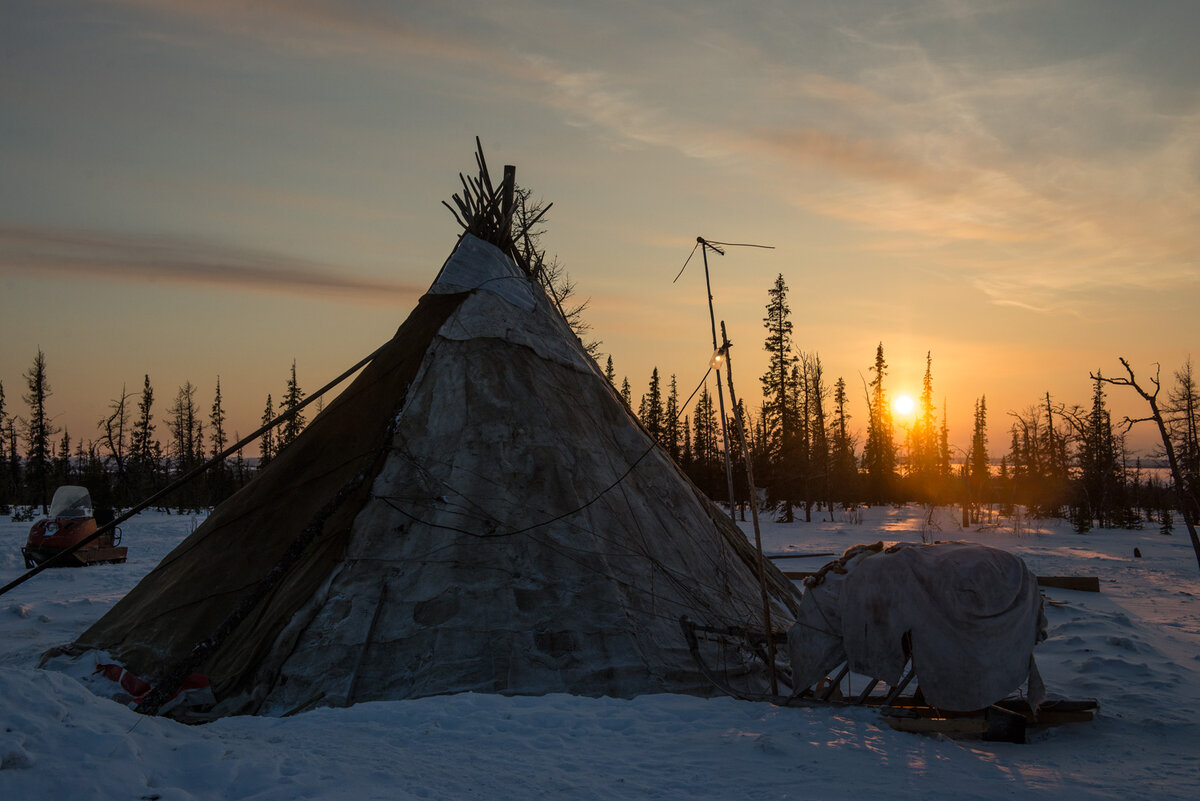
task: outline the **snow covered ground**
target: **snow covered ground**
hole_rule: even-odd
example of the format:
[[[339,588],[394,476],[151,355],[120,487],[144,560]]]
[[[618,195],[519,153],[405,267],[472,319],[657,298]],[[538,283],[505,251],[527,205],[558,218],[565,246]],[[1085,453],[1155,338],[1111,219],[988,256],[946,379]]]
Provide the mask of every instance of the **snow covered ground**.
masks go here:
[[[970,539],[1019,553],[1039,575],[1092,575],[1100,577],[1100,594],[1047,589],[1050,638],[1035,652],[1051,694],[1099,698],[1102,710],[1094,722],[1034,732],[1027,746],[898,733],[882,725],[871,710],[786,709],[722,698],[647,695],[633,700],[465,695],[314,710],[291,718],[234,718],[195,728],[140,715],[93,694],[70,675],[35,668],[44,649],[69,641],[105,611],[200,521],[194,517],[144,514],[123,526],[131,560],[125,565],[47,571],[0,599],[0,800],[45,799],[522,799],[545,797],[576,799],[840,799],[1159,798],[1195,798],[1200,777],[1200,572],[1184,532],[1165,537],[1153,530],[1071,533],[1060,521],[962,531],[949,511],[927,526],[918,508],[864,510],[861,522],[765,524],[767,552],[835,551],[874,540]],[[19,551],[29,527],[0,518],[0,583],[23,571]],[[816,568],[825,559],[790,561],[789,569]]]

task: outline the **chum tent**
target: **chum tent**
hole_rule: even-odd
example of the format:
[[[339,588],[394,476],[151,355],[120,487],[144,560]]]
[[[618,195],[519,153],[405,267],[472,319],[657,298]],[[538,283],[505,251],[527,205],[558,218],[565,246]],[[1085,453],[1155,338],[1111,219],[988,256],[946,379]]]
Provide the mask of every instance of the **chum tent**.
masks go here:
[[[728,516],[699,491],[641,427],[533,277],[495,245],[466,232],[417,307],[371,362],[256,479],[220,506],[125,597],[76,641],[77,649],[104,651],[125,668],[166,689],[193,670],[209,677],[217,702],[213,714],[278,714],[307,706],[471,691],[516,694],[565,693],[627,697],[655,691],[712,695],[712,687],[696,668],[678,624],[682,615],[704,625],[761,628],[760,557]],[[795,616],[796,591],[777,569],[765,566],[773,618],[785,629]],[[729,665],[731,681],[762,689],[767,681],[762,663],[719,651],[708,654],[709,664]]]

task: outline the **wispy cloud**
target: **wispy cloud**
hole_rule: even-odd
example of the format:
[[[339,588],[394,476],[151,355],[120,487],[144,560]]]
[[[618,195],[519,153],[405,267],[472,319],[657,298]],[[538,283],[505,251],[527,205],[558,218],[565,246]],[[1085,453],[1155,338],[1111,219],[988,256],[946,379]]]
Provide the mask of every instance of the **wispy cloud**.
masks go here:
[[[214,243],[131,236],[43,227],[0,225],[0,273],[80,277],[104,281],[146,281],[278,294],[295,294],[357,304],[412,303],[424,292],[425,287],[407,283],[381,281],[355,276],[344,268],[276,254],[238,248]]]
[[[373,59],[428,58],[433,63],[457,62],[528,79],[540,78],[535,64],[514,56],[512,52],[450,30],[442,31],[417,21],[416,9],[408,4],[370,4],[321,0],[203,0],[108,0],[113,3],[141,9],[196,24],[228,34],[250,38],[278,48],[313,57],[355,55]]]
[[[829,64],[761,43],[747,27],[713,25],[715,9],[700,22],[668,10],[656,11],[657,30],[671,30],[678,38],[639,44],[640,63],[624,63],[618,55],[634,48],[552,50],[497,12],[291,0],[190,2],[186,0],[120,0],[132,4],[316,56],[336,50],[387,61],[410,56],[484,70],[492,82],[557,112],[566,123],[594,130],[619,146],[664,148],[733,172],[805,212],[851,222],[869,234],[913,243],[912,255],[947,247],[959,254],[944,265],[974,275],[995,303],[1053,310],[1076,289],[1121,287],[1132,281],[1161,286],[1193,276],[1200,259],[1200,173],[1200,103],[1193,93],[1166,114],[1152,87],[1124,73],[1110,51],[1022,62],[1018,51],[1000,45],[984,23],[1012,12],[1036,27],[1038,8],[959,0],[921,3],[900,14],[862,14],[857,21],[826,25],[823,36],[839,40]],[[568,14],[554,13],[555,41],[591,41]],[[930,37],[931,23],[961,39],[952,59]],[[958,246],[976,244],[987,256],[975,259]],[[524,21],[546,9],[521,7]],[[628,27],[620,32],[635,39],[645,33]],[[974,59],[970,42],[989,51]],[[717,36],[720,46],[694,49]]]

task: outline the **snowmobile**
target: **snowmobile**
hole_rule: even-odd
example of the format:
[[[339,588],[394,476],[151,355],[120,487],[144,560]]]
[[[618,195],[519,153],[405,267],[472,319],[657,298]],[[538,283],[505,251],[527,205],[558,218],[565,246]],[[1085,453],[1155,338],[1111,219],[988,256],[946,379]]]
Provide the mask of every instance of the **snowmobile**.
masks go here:
[[[55,490],[49,509],[48,517],[38,521],[33,525],[22,553],[27,568],[33,568],[71,548],[113,520],[113,509],[94,508],[87,487],[64,485]],[[126,563],[127,547],[120,547],[121,533],[120,528],[115,528],[48,566],[61,567],[79,567],[93,564]]]

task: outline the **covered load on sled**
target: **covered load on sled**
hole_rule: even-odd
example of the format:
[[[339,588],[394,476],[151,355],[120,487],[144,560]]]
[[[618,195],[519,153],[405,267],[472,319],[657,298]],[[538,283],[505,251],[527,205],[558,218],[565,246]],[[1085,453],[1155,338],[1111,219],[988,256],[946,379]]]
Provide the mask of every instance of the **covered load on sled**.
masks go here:
[[[714,684],[735,697],[787,706],[862,705],[879,709],[884,722],[904,731],[983,735],[984,739],[1024,742],[1027,724],[1051,725],[1092,720],[1098,705],[1094,699],[1048,699],[1033,656],[1033,647],[1047,636],[1038,581],[1017,555],[969,542],[857,545],[806,579],[794,624],[782,631],[704,625],[685,617],[679,622],[697,663]],[[771,664],[769,644],[783,657],[775,667],[782,689],[778,694],[749,693],[733,688],[716,665],[705,660],[701,648],[714,642],[740,643],[745,654]]]
[[[844,662],[851,672],[882,680],[890,686],[900,685],[909,661],[925,701],[933,707],[954,712],[987,708],[1027,682],[1029,702],[1035,708],[1046,696],[1033,655],[1034,644],[1046,638],[1046,623],[1036,579],[1019,557],[1004,551],[973,543],[955,542],[932,545],[901,543],[885,548],[882,543],[857,546],[807,580],[797,619],[786,635],[794,688],[808,688]]]

